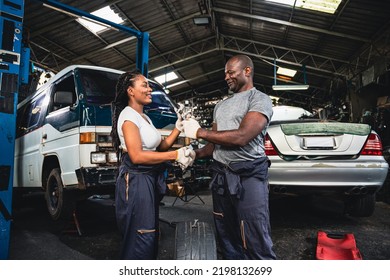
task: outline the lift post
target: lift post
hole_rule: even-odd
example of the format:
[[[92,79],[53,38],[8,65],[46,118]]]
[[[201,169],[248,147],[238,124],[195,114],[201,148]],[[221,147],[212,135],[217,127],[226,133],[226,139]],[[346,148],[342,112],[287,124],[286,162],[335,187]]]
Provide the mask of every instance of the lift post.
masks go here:
[[[0,0],[0,28],[1,32],[0,41],[0,259],[7,259],[9,254],[10,229],[12,209],[12,195],[13,181],[14,159],[14,151],[16,127],[16,118],[18,95],[18,88],[21,80],[20,71],[23,58],[21,57],[22,47],[22,26],[24,10],[24,0]]]

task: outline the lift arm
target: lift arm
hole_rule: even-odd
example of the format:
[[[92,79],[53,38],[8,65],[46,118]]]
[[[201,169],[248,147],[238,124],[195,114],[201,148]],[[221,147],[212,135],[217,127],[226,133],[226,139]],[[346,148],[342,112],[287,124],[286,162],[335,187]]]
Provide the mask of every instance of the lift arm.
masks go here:
[[[134,36],[138,39],[137,44],[136,64],[138,69],[147,77],[148,73],[148,64],[149,50],[148,46],[149,42],[149,33],[145,32],[141,32],[137,30],[132,29],[126,26],[118,24],[96,16],[86,12],[56,1],[50,0],[36,0],[44,3],[44,6],[72,15],[76,17],[85,17],[104,24],[112,27],[116,29],[130,34]]]

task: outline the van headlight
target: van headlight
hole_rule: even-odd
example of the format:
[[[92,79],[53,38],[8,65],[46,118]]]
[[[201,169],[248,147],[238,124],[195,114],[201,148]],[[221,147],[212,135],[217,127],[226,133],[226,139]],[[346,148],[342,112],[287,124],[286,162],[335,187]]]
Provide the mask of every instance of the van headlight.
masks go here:
[[[99,164],[106,163],[106,155],[105,153],[97,152],[92,152],[91,155],[91,163],[94,164]]]
[[[116,163],[118,161],[117,156],[115,152],[109,152],[107,155],[107,161],[110,163]]]

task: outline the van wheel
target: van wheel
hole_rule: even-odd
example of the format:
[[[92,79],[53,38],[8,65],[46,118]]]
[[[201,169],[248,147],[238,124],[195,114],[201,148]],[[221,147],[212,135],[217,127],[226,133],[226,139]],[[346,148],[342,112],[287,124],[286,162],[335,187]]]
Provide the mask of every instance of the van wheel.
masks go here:
[[[175,259],[180,260],[217,260],[217,254],[215,236],[212,228],[210,224],[205,222],[199,222],[197,220],[193,221],[187,221],[176,224],[175,247]]]
[[[64,189],[60,174],[61,173],[59,168],[54,168],[50,173],[48,177],[45,193],[45,196],[48,210],[50,215],[53,220],[58,220],[64,218],[71,218],[72,213],[74,209],[74,203]]]

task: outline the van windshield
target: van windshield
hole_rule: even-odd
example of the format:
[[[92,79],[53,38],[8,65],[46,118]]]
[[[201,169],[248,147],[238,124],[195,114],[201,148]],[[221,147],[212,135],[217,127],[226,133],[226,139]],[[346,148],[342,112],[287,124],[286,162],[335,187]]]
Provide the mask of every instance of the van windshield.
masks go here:
[[[79,69],[80,76],[82,84],[83,90],[86,96],[87,103],[92,104],[96,104],[100,105],[104,104],[111,103],[115,97],[115,90],[116,84],[120,74],[116,73],[109,72],[90,69]]]
[[[85,93],[87,102],[89,104],[93,104],[102,105],[109,104],[115,99],[116,84],[118,80],[120,74],[111,72],[95,70],[91,69],[79,69],[80,76],[83,88],[83,92]],[[149,86],[153,89],[152,96],[152,103],[145,106],[145,111],[152,111],[157,110],[174,112],[173,104],[168,96],[161,87],[156,82],[149,81]]]

